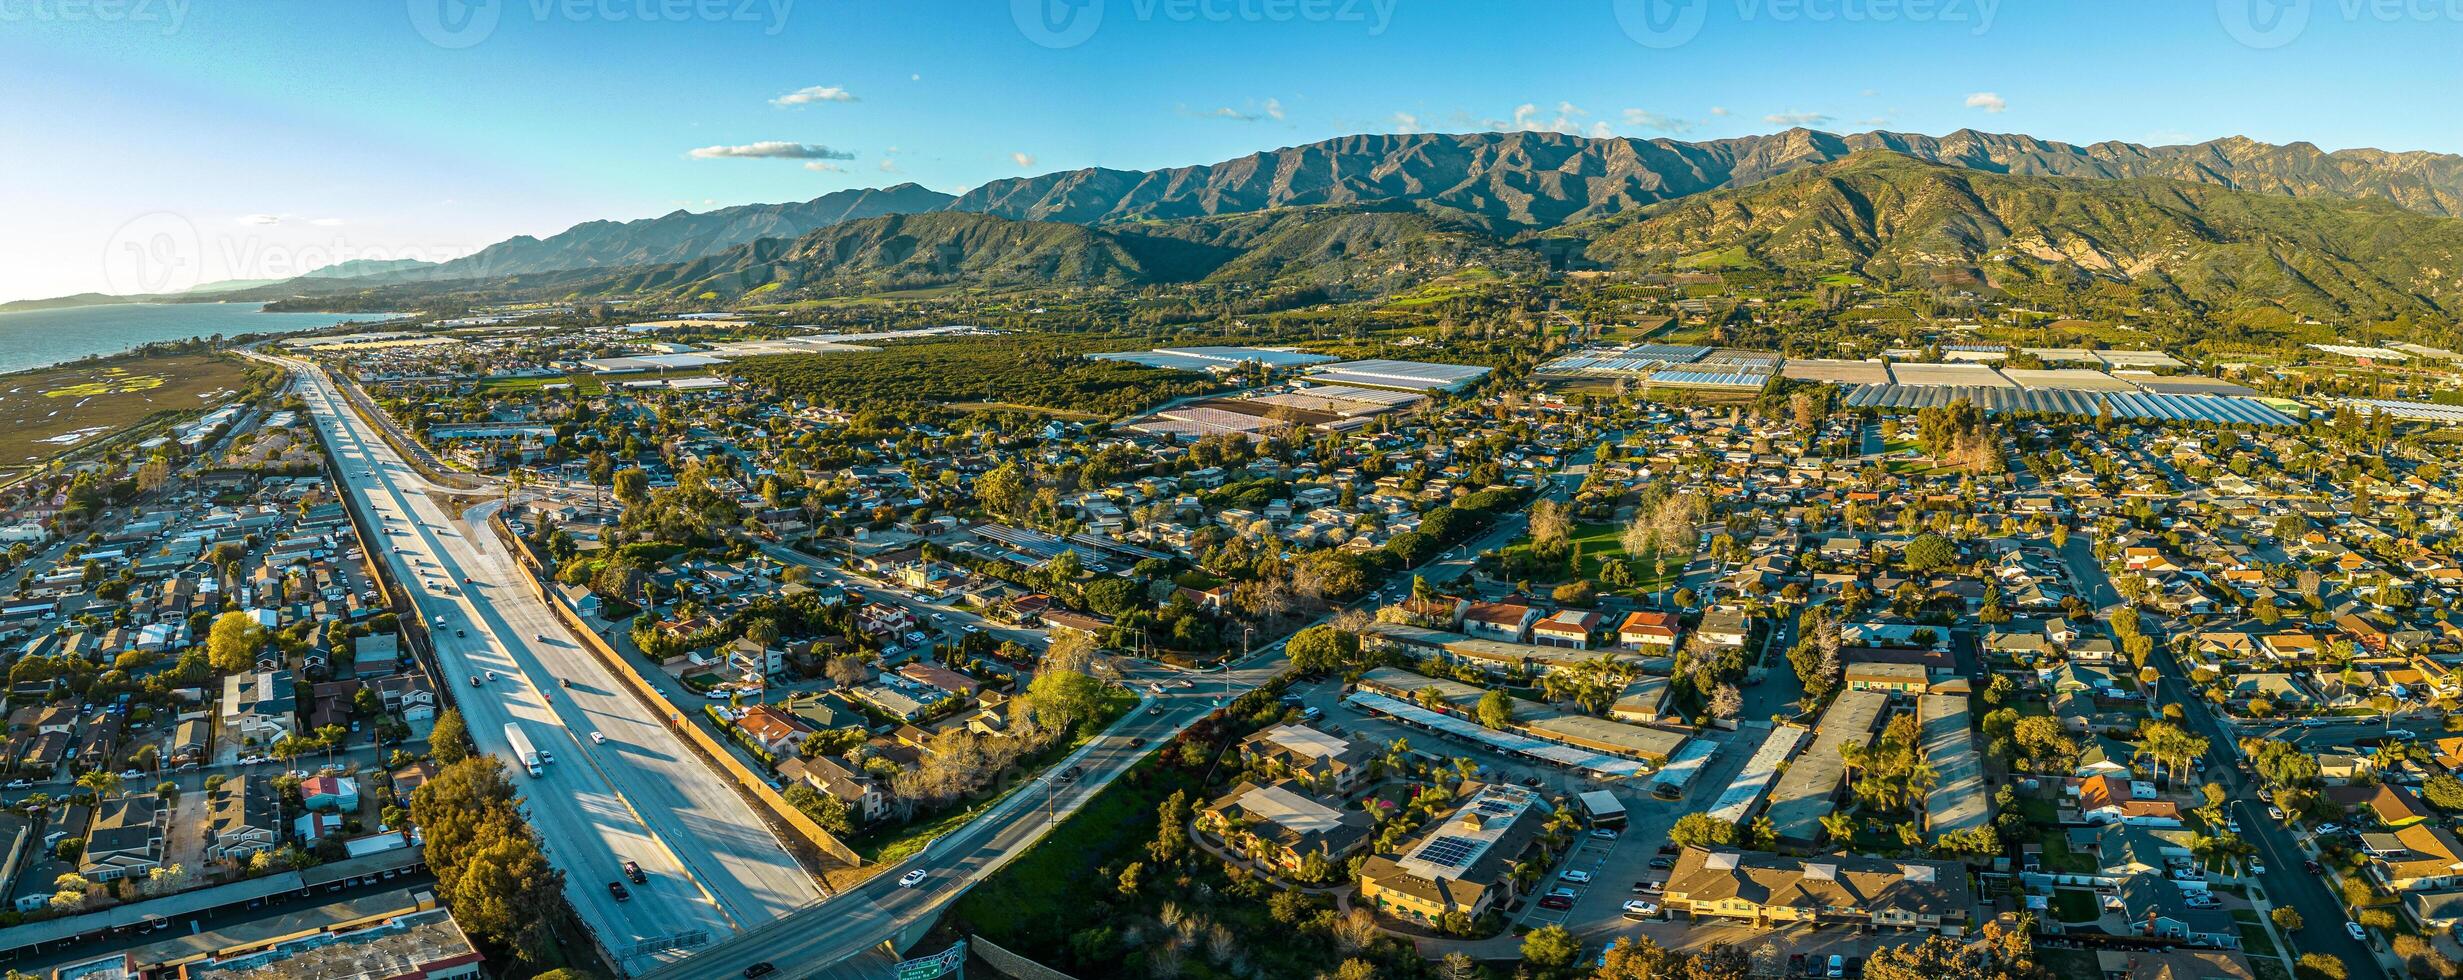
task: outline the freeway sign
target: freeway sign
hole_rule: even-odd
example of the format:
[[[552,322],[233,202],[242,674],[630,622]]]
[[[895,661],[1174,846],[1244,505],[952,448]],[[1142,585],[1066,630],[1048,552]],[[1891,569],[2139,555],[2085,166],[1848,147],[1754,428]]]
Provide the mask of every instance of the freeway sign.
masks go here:
[[[897,980],[930,980],[960,971],[965,960],[966,942],[962,939],[948,949],[933,955],[899,962],[895,966]]]

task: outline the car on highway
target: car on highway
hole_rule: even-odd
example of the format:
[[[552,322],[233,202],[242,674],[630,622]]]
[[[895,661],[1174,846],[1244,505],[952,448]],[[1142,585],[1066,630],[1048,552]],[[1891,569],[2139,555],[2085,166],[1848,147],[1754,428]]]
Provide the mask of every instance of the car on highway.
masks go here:
[[[626,878],[637,884],[646,883],[647,877],[646,873],[640,866],[637,861],[628,860],[623,863],[622,868]]]
[[[630,897],[630,892],[621,881],[609,881],[607,885],[608,891],[616,901],[627,901]]]
[[[900,888],[912,888],[921,884],[927,878],[927,873],[922,869],[915,869],[902,876],[898,882]]]
[[[498,673],[492,669],[484,670],[484,676],[491,682],[499,678]]]
[[[752,964],[743,971],[742,976],[749,979],[763,977],[775,972],[777,968],[771,963],[765,961]]]
[[[483,681],[479,675],[474,674],[470,676],[470,685],[474,687],[478,687],[482,685]]]
[[[592,731],[590,736],[594,744],[605,744],[606,738],[603,733],[596,731]]]
[[[466,637],[465,629],[457,627],[454,634],[458,637]]]

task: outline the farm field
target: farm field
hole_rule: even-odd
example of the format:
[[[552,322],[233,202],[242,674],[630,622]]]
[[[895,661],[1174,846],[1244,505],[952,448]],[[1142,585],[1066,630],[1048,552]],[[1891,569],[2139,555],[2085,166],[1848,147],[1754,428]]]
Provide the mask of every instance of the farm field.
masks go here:
[[[11,476],[142,421],[156,413],[204,409],[245,386],[245,370],[239,363],[212,355],[190,354],[155,358],[125,358],[104,363],[49,368],[0,377],[0,477]]]

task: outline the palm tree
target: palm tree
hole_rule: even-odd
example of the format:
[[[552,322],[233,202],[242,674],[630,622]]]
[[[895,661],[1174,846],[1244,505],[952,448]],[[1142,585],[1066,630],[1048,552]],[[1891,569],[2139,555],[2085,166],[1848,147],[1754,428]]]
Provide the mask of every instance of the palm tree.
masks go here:
[[[329,766],[335,762],[335,753],[343,744],[348,732],[343,726],[332,724],[319,727],[316,732],[319,742],[326,751]]]
[[[105,797],[117,794],[122,787],[123,781],[119,774],[98,768],[81,774],[76,781],[77,786],[93,791],[98,801]]]
[[[1831,843],[1842,846],[1853,837],[1855,826],[1854,818],[1843,811],[1834,810],[1820,818],[1820,824]]]

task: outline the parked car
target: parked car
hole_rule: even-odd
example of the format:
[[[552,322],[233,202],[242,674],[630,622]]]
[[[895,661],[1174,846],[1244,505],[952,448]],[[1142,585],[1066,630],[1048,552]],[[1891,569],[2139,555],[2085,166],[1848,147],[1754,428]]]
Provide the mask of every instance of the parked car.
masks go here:
[[[1554,895],[1542,897],[1538,902],[1540,908],[1553,910],[1570,910],[1573,905],[1573,899]]]
[[[1842,954],[1832,954],[1828,958],[1824,975],[1829,978],[1843,978],[1845,974],[1845,961]]]
[[[2341,833],[2344,829],[2341,824],[2333,822],[2328,822],[2318,826],[2315,832],[2319,835],[2332,835]]]
[[[2267,811],[2269,818],[2280,822],[2286,819],[2285,813],[2279,808],[2275,806],[2268,806]]]
[[[1576,884],[1589,884],[1593,878],[1589,872],[1573,869],[1569,869],[1560,873],[1559,879]]]
[[[2344,925],[2348,935],[2356,942],[2367,943],[2368,939],[2366,931],[2357,921],[2347,921]]]
[[[1602,828],[1592,830],[1590,836],[1599,840],[1612,841],[1618,839],[1618,833],[1615,829]]]
[[[1669,870],[1673,868],[1674,859],[1666,856],[1659,856],[1653,858],[1648,864],[1649,870]]]
[[[1656,903],[1644,900],[1631,900],[1623,903],[1622,908],[1624,914],[1630,917],[1654,917],[1658,915],[1660,910]]]

